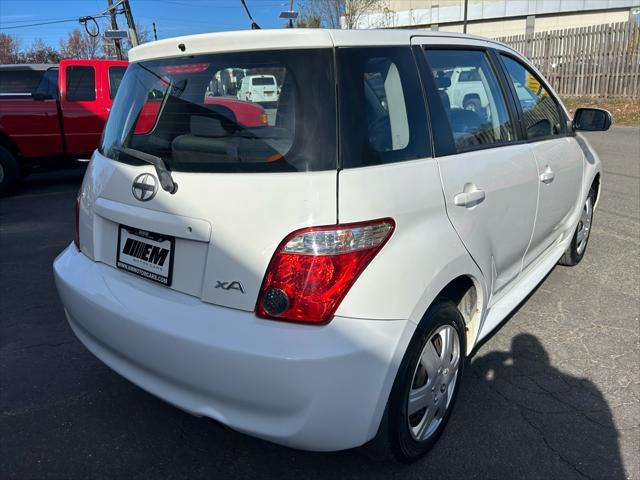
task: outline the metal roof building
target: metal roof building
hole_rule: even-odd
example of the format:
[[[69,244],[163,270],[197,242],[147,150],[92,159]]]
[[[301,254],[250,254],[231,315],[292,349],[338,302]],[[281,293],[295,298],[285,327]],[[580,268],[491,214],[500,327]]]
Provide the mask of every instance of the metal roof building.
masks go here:
[[[467,13],[468,33],[491,37],[513,35],[618,22],[640,18],[640,0],[468,0]],[[418,28],[462,32],[465,0],[384,0],[376,10],[359,17],[358,28]]]

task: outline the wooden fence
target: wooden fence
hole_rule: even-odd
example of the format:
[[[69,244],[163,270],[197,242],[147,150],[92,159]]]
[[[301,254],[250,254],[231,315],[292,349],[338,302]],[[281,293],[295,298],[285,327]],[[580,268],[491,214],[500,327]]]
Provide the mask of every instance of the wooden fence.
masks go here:
[[[583,96],[640,98],[640,27],[634,22],[619,23],[536,33],[528,36],[523,35],[503,37],[497,39],[522,53],[532,61],[561,96]]]

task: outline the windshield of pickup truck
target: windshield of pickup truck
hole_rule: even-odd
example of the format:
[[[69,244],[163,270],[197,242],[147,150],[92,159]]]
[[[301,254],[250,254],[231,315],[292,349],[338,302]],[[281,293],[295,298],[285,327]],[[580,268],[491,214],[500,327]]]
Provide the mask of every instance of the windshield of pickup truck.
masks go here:
[[[337,168],[335,85],[334,86],[332,49],[314,49],[226,53],[137,62],[129,66],[120,85],[103,136],[100,153],[115,160],[136,164],[140,161],[122,151],[128,148],[160,157],[169,170],[200,172],[251,172],[328,170]],[[263,76],[280,86],[262,94],[247,97],[237,95],[246,76]]]

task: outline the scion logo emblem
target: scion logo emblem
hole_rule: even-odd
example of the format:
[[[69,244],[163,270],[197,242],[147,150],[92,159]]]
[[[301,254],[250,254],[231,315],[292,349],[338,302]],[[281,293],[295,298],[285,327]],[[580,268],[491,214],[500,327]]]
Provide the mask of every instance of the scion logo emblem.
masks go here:
[[[132,187],[133,196],[140,201],[149,201],[157,194],[157,181],[156,177],[148,173],[144,173],[137,176],[134,180]]]

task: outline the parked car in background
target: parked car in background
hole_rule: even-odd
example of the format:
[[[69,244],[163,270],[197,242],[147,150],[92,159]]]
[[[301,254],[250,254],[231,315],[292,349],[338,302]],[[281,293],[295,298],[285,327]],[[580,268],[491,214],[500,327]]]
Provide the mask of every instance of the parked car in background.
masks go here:
[[[31,65],[0,65],[0,195],[6,194],[35,166],[51,167],[67,161],[89,156],[97,146],[114,97],[127,66],[127,62],[106,60],[63,60],[59,64]]]
[[[600,109],[578,109],[573,120],[542,76],[523,56],[502,43],[470,36],[423,31],[284,29],[230,32],[162,40],[131,49],[129,69],[108,120],[99,149],[94,153],[77,198],[74,240],[54,261],[55,279],[68,321],[80,341],[112,369],[164,400],[194,414],[213,418],[242,432],[296,448],[324,451],[356,447],[371,441],[403,462],[415,461],[435,444],[452,412],[468,355],[526,298],[556,264],[577,265],[585,255],[600,190],[602,166],[597,154],[577,130],[608,130],[611,114]],[[207,86],[227,68],[246,72],[246,89],[259,77],[275,91],[275,77],[283,80],[268,125],[243,126],[219,105],[202,105]],[[486,101],[481,114],[451,100],[442,72],[477,72],[473,88]],[[151,128],[137,133],[134,121],[151,96],[159,105]],[[537,80],[536,101],[521,101],[516,90]]]
[[[479,112],[488,105],[488,100],[484,90],[480,71],[474,66],[469,68],[456,68],[448,71],[438,70],[438,79],[449,78],[450,85],[447,90],[452,108],[459,108]]]
[[[268,103],[277,102],[279,93],[279,91],[275,76],[271,75],[248,75],[243,78],[237,94],[237,99],[260,103]]]

